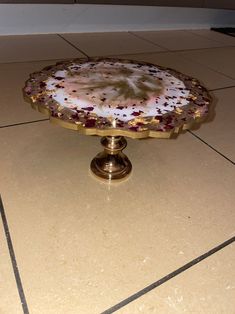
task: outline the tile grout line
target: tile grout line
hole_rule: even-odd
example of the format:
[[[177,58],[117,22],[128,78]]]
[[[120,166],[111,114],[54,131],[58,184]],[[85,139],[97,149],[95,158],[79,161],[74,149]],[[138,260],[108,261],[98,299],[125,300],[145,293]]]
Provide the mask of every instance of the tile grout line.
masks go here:
[[[170,50],[168,51],[175,52],[186,52],[206,50],[218,49],[231,48],[235,48],[235,46],[234,46],[228,45],[230,46],[226,46],[210,47],[200,48],[196,48],[176,50]]]
[[[197,135],[191,131],[189,130],[186,131],[188,132],[203,143],[213,150],[218,154],[228,161],[234,165],[235,165],[235,162],[233,161],[229,158],[216,149],[201,138]]]
[[[216,49],[231,48],[235,48],[235,46],[228,45],[228,46],[209,47],[201,48],[188,49],[178,50],[171,50],[158,44],[154,42],[144,38],[138,35],[133,32],[129,31],[128,33],[136,37],[154,45],[157,47],[164,49],[166,50],[162,51],[150,52],[149,53],[147,52],[135,54],[135,55],[148,54],[165,53],[181,53],[185,52],[186,53],[192,51]],[[213,71],[228,78],[234,80],[234,78],[229,76],[214,69],[210,67],[206,66],[209,70]],[[205,66],[199,62],[198,62],[186,57],[186,59],[190,61],[191,62],[197,62],[195,63],[202,65],[200,66]],[[202,36],[198,35],[196,36],[198,36],[202,38]],[[183,57],[179,56],[177,56],[181,58]],[[133,55],[134,55],[134,54],[130,54]]]
[[[154,51],[150,51],[135,53],[127,53],[117,54],[121,56],[128,55],[135,55],[163,53],[171,53],[184,52],[188,52],[200,50],[216,49],[229,48],[235,48],[235,46],[220,46],[222,47],[218,47],[198,48],[192,49],[174,50]],[[0,65],[5,64],[19,64],[23,63],[40,62],[48,62],[50,61],[54,62],[58,62],[62,60],[70,60],[75,58],[77,57],[70,57],[70,58],[50,59],[30,60],[19,61],[5,62],[0,62]],[[61,36],[62,35],[56,34],[59,36],[64,40],[70,45],[80,52],[84,54],[84,57],[80,57],[81,59],[83,58],[87,58],[89,59],[95,57],[112,57],[115,55],[114,54],[102,56],[95,56],[89,57],[86,53],[82,51],[70,42]],[[211,68],[209,68],[209,69],[218,73],[226,76],[226,75]],[[167,49],[167,48],[159,46],[160,45],[155,44],[155,46],[160,48]],[[138,37],[138,38],[146,41],[148,40]],[[227,77],[234,80],[235,79],[228,76]],[[188,60],[193,61],[195,61],[188,58],[187,57]],[[152,42],[148,42],[153,44],[155,43]],[[199,64],[202,65],[204,64]]]
[[[234,81],[234,77],[231,77],[231,76],[221,72],[217,70],[210,66],[204,64],[199,61],[195,60],[192,59],[194,58],[191,58],[186,55],[190,50],[186,50],[188,51],[178,51],[181,53],[186,53],[182,55],[188,60],[188,61],[193,62],[204,67],[205,67],[210,70],[221,75]]]
[[[69,57],[71,58],[65,57],[61,57],[63,58],[50,59],[30,60],[19,61],[5,62],[1,62],[0,60],[0,65],[18,64],[27,63],[33,63],[50,62],[54,62],[52,63],[59,62],[69,60],[76,58],[77,57]],[[79,57],[82,59],[86,59],[85,55],[84,57]]]
[[[138,38],[143,40],[154,45],[163,49],[165,49],[165,51],[159,51],[159,53],[170,52],[182,52],[193,51],[202,50],[215,49],[230,48],[234,48],[235,46],[231,45],[220,46],[212,47],[196,48],[186,49],[178,50],[170,49],[160,45],[159,44],[154,42],[139,35],[131,31],[128,32]],[[197,34],[196,35],[202,38],[203,37]],[[221,44],[219,41],[218,44]],[[217,41],[213,41],[216,42],[217,44]],[[203,38],[205,38],[204,36]]]
[[[109,314],[113,313],[139,298],[156,288],[160,286],[166,282],[184,272],[190,268],[201,262],[209,257],[214,254],[231,244],[235,241],[235,236],[217,246],[205,253],[194,259],[176,270],[163,277],[159,280],[153,283],[141,290],[122,301],[101,313],[102,314]]]
[[[71,46],[81,53],[89,59],[91,57],[88,55],[82,50],[75,45],[70,42],[70,41],[65,38],[60,34],[57,34],[57,36],[64,40],[66,42]]]
[[[47,121],[50,119],[48,118],[45,119],[35,120],[23,122],[21,122],[13,124],[0,126],[0,129],[5,128],[7,128],[21,125],[32,124],[34,123]]]
[[[224,44],[225,46],[223,47],[227,47],[231,45],[228,45],[219,41],[219,40],[209,38],[209,37],[201,35],[196,33],[192,30],[188,30],[186,31],[201,38],[203,38],[216,43],[221,44],[219,45]]]
[[[141,36],[136,34],[135,32],[129,31],[128,33],[136,37],[137,38],[152,44],[153,45],[160,48],[164,49],[164,51],[159,51],[162,52],[169,52],[171,51],[167,48],[155,43],[155,42],[152,41]]]
[[[88,57],[91,58],[118,58],[122,56],[131,55],[138,56],[138,55],[142,56],[140,55],[150,54],[154,54],[170,52],[171,51],[148,51],[144,52],[132,53],[127,53],[113,54],[109,55],[111,54],[105,55],[99,56],[99,55]]]
[[[22,307],[23,311],[24,314],[29,314],[28,306],[26,300],[23,288],[22,283],[19,272],[13,246],[10,233],[6,216],[1,196],[0,194],[0,211],[3,225],[7,242],[9,252],[13,269],[17,286],[18,291],[21,302]]]
[[[226,89],[235,88],[235,85],[231,86],[230,86],[218,88],[207,90],[209,91],[213,91],[211,92],[218,91]]]

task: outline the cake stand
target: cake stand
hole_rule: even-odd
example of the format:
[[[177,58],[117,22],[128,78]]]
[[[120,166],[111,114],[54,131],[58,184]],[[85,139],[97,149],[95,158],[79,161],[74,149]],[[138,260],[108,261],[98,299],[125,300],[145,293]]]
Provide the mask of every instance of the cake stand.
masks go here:
[[[66,128],[74,130],[86,135],[95,135],[102,136],[101,140],[104,150],[91,161],[91,170],[97,177],[107,180],[119,180],[125,178],[130,174],[132,167],[131,163],[123,151],[127,144],[124,136],[138,139],[147,137],[162,138],[169,138],[183,130],[189,129],[196,123],[202,122],[207,116],[211,99],[209,94],[199,81],[174,70],[148,63],[129,60],[102,58],[94,58],[90,59],[76,59],[60,62],[55,65],[49,66],[38,72],[31,74],[25,85],[23,91],[25,99],[30,102],[31,106],[41,112],[46,114],[50,117],[50,121]]]

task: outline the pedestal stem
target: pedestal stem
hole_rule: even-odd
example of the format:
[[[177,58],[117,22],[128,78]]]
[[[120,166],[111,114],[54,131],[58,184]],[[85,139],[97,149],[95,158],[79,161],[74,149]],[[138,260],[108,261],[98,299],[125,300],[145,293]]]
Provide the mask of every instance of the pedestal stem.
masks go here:
[[[104,151],[100,153],[92,160],[91,165],[91,169],[94,174],[100,178],[108,180],[118,180],[124,178],[131,173],[132,166],[129,160],[126,155],[121,152],[126,147],[127,143],[124,137],[118,136],[117,137],[113,136],[108,136],[101,139],[101,143],[104,147]]]

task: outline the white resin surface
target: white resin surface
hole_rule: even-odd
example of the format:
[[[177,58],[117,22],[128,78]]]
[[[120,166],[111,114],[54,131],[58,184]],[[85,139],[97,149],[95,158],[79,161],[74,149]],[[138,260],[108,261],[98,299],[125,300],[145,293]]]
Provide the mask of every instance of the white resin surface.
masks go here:
[[[183,82],[166,71],[162,70],[155,66],[145,65],[138,65],[138,63],[128,63],[105,61],[89,62],[81,64],[72,64],[65,70],[58,71],[46,80],[46,88],[51,97],[59,103],[62,107],[66,107],[75,111],[78,110],[90,111],[100,117],[110,118],[112,120],[118,119],[124,121],[128,121],[138,116],[144,117],[153,116],[160,116],[177,108],[188,104],[189,90],[186,89]]]

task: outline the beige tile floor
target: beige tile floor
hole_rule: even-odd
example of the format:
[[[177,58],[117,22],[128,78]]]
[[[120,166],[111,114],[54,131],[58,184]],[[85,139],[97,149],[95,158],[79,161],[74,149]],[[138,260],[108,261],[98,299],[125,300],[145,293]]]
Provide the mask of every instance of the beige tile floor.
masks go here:
[[[157,44],[150,43],[127,32],[105,33],[73,34],[63,34],[62,36],[67,40],[90,56],[106,56],[116,54],[137,53],[150,52],[165,51],[166,49],[158,46]]]
[[[0,122],[0,126],[4,126],[19,123],[35,120],[45,119],[45,117],[33,110],[29,110],[29,106],[22,97],[22,89],[25,83],[29,76],[29,73],[35,72],[54,62],[52,61],[33,61],[35,62],[6,63],[0,64],[0,70],[2,74],[0,77],[0,82],[1,90],[0,97],[1,109]]]
[[[17,288],[15,281],[14,274],[12,270],[12,266],[5,235],[2,223],[1,222],[0,229],[0,241],[1,245],[0,264],[0,293],[1,297],[0,306],[0,314],[9,313],[22,313],[22,309],[19,298]]]
[[[229,158],[234,161],[235,159],[235,110],[234,101],[235,91],[235,87],[227,89],[214,91],[214,96],[217,101],[215,109],[215,114],[213,125],[210,123],[205,124],[204,127],[194,131],[195,134],[210,144],[219,151],[226,155]],[[230,112],[230,114],[226,113]]]
[[[234,298],[234,289],[235,291],[234,278],[230,277],[234,270],[235,256],[234,251],[235,247],[232,245],[219,252],[218,252],[216,256],[212,256],[202,263],[197,265],[191,270],[185,272],[178,277],[173,279],[162,286],[156,291],[154,290],[145,296],[130,304],[125,308],[119,310],[115,313],[121,314],[130,313],[184,313],[217,313],[219,314],[234,313],[234,303],[230,301]],[[213,285],[213,291],[211,288]]]
[[[180,30],[178,31],[157,31],[147,32],[143,31],[137,32],[133,32],[137,37],[148,40],[148,41],[159,45],[169,50],[185,50],[205,48],[220,47],[224,45],[226,42],[213,37],[213,34],[211,37],[206,34],[208,33],[200,33],[188,31]],[[226,45],[231,45],[231,42],[227,41]],[[234,44],[234,38],[233,41]]]
[[[112,307],[124,300],[130,301],[131,296],[229,239],[234,237],[235,214],[234,209],[234,141],[233,102],[235,91],[235,81],[227,70],[234,61],[229,49],[232,43],[217,39],[223,48],[215,48],[213,44],[203,50],[200,41],[196,47],[206,61],[211,51],[212,59],[217,50],[223,51],[224,72],[211,64],[207,65],[193,55],[185,56],[180,53],[155,50],[149,50],[148,41],[140,39],[143,43],[142,51],[134,42],[137,37],[133,35],[133,45],[127,43],[125,50],[117,45],[112,53],[110,49],[114,34],[102,36],[102,54],[127,55],[131,57],[172,67],[200,79],[213,92],[216,99],[216,115],[213,121],[206,123],[192,133],[187,132],[174,140],[128,140],[127,154],[132,161],[134,170],[129,180],[124,183],[110,186],[94,180],[88,171],[90,161],[100,148],[98,138],[79,135],[75,132],[54,126],[45,121],[29,123],[46,117],[33,112],[20,96],[22,86],[28,74],[56,61],[45,61],[43,46],[41,60],[31,53],[27,60],[15,57],[12,64],[12,57],[6,58],[0,66],[5,79],[1,78],[2,91],[1,96],[0,136],[1,154],[0,171],[1,175],[0,188],[22,285],[29,313],[41,314],[86,314],[113,313]],[[126,314],[145,313],[178,313],[233,314],[235,306],[234,289],[235,281],[234,262],[235,256],[234,245],[230,244],[191,268],[120,308],[116,307],[118,313]],[[19,285],[14,282],[14,275],[2,225],[0,231],[1,250],[0,261],[1,298],[0,314],[28,313],[20,308]],[[91,40],[92,35],[82,35],[84,45],[79,47],[77,39],[82,37],[73,33],[73,45],[88,55],[100,55],[100,47]],[[180,32],[179,39],[185,34],[186,50],[191,49],[187,32]],[[58,36],[58,46],[66,44],[70,50],[71,45]],[[206,31],[197,36],[210,40],[210,31]],[[119,41],[126,37],[126,33],[118,33]],[[65,45],[65,54],[62,58],[71,57]],[[41,43],[45,35],[37,36]],[[57,59],[57,55],[51,55],[48,59]],[[160,41],[155,44],[157,49],[161,46]]]
[[[194,34],[196,34],[207,38],[218,42],[220,43],[220,46],[223,46],[223,43],[226,47],[227,45],[234,46],[235,46],[235,38],[231,36],[223,36],[225,35],[218,32],[214,32],[209,30],[191,30],[190,32]]]
[[[182,56],[200,64],[220,73],[221,73],[233,79],[235,79],[235,64],[234,59],[235,51],[235,47],[221,47],[223,48],[218,48],[205,50],[187,51],[179,53],[182,55]]]
[[[63,59],[77,57],[81,57],[84,55],[70,45],[64,41],[57,35],[24,35],[20,36],[0,36],[0,63],[9,62],[14,62],[31,61],[38,60],[59,59]]]

